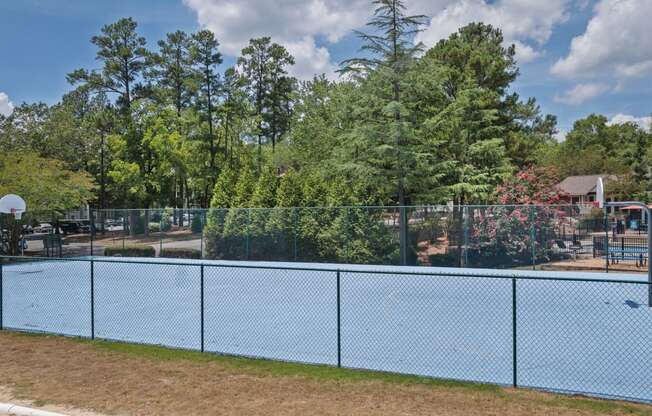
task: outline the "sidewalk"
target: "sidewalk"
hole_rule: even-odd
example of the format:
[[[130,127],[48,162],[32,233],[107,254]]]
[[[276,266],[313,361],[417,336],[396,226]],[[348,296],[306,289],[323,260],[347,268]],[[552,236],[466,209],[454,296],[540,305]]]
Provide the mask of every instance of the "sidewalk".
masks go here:
[[[63,414],[46,411],[7,403],[0,403],[0,415],[21,416],[68,416]]]
[[[13,389],[0,384],[0,416],[86,416],[102,416],[101,414],[89,411],[84,411],[62,406],[51,405],[37,406],[29,400],[19,399],[13,394]]]

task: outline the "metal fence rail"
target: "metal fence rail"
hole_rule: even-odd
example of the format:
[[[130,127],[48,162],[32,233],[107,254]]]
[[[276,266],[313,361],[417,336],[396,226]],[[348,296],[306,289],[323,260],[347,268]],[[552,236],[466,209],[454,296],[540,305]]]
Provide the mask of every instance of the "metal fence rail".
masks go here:
[[[554,275],[454,269],[434,271],[380,267],[302,267],[289,264],[249,264],[184,261],[165,261],[98,258],[80,259],[55,259],[12,257],[0,262],[0,329],[40,332],[150,344],[227,354],[411,374],[440,378],[518,386],[652,402],[652,309],[647,306],[649,283],[627,276],[617,279],[559,277]]]

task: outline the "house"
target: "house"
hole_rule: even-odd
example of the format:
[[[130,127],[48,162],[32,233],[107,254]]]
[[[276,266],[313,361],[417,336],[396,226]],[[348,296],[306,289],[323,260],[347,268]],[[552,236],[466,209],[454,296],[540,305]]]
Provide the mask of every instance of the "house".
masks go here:
[[[596,188],[598,178],[602,178],[606,188],[608,182],[617,180],[616,175],[604,174],[599,174],[597,175],[592,175],[570,176],[566,178],[556,186],[557,188],[567,194],[568,194],[568,202],[572,204],[583,205],[592,205],[596,199]],[[608,196],[604,196],[607,201],[611,200]]]
[[[90,208],[88,204],[86,204],[78,208],[72,209],[65,212],[64,217],[65,220],[88,220],[90,217]]]

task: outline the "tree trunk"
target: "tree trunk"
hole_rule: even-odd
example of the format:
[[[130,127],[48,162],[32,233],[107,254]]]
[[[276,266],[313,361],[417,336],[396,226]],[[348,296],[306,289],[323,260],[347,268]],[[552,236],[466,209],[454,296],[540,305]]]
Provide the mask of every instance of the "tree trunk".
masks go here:
[[[20,245],[21,243],[22,225],[21,221],[15,219],[13,215],[7,215],[9,218],[7,224],[6,224],[8,232],[8,241],[6,242],[8,251],[6,254],[12,256],[17,256],[21,254],[21,249]]]
[[[209,136],[210,146],[210,177],[214,179],[215,173],[215,167],[216,151],[214,141],[213,125],[212,112],[212,100],[211,96],[212,92],[211,89],[210,70],[207,65],[206,70],[207,103],[208,107],[207,109],[208,115]]]

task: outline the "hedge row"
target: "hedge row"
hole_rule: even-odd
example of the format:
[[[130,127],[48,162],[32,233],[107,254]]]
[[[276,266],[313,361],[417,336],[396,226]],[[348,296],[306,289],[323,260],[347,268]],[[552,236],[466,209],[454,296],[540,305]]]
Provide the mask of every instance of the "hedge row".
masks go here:
[[[201,251],[197,249],[185,248],[163,248],[160,253],[160,257],[167,258],[192,259],[201,259]]]
[[[123,247],[119,246],[109,247],[104,248],[104,256],[125,257],[155,257],[156,253],[154,247],[147,245],[127,245]]]

